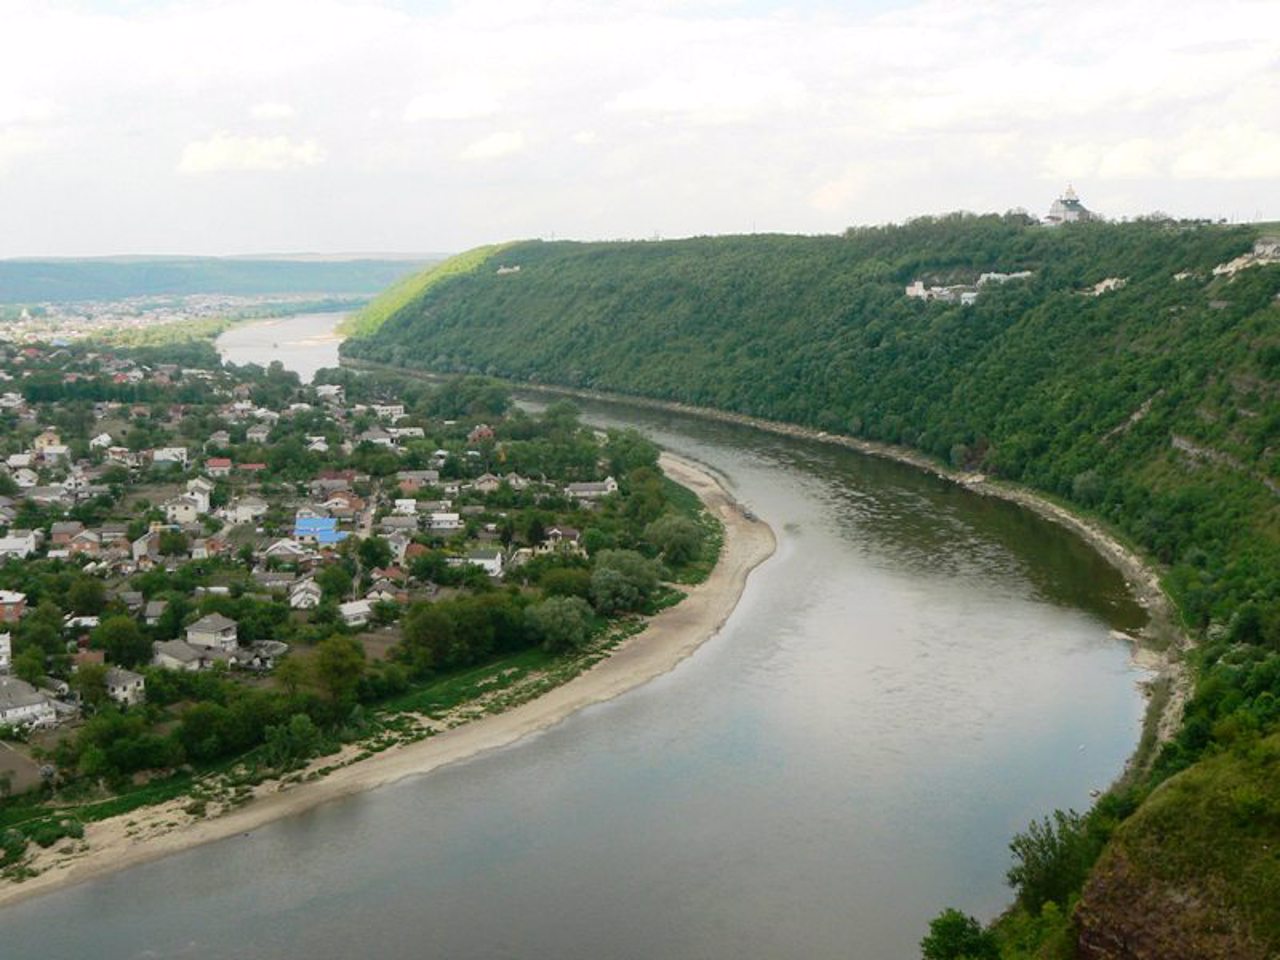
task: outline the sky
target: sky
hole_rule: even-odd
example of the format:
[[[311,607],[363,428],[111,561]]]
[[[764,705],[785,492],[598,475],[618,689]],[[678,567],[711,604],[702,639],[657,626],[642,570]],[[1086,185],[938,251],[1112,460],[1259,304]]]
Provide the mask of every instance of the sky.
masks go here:
[[[0,257],[366,251],[437,252],[516,238],[616,239],[756,232],[822,233],[956,210],[1043,212],[1069,182],[1089,208],[1117,218],[1161,211],[1175,216],[1280,221],[1280,3],[1275,0],[863,0],[775,3],[764,0],[467,0],[412,3],[387,0],[98,0],[0,0]]]

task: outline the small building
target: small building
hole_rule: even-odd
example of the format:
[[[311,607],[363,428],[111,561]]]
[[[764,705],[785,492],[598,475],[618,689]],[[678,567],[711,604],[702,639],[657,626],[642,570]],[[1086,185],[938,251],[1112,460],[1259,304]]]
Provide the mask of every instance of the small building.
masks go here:
[[[159,465],[164,464],[177,465],[185,468],[188,462],[188,452],[186,447],[164,447],[155,449],[152,453],[152,463]]]
[[[434,512],[430,514],[428,527],[432,533],[453,533],[462,529],[463,525],[460,514],[456,512]]]
[[[321,546],[332,546],[340,543],[347,538],[348,534],[337,529],[338,519],[331,517],[300,517],[295,520],[293,539],[300,543]]]
[[[0,725],[15,726],[38,726],[51,725],[56,722],[56,711],[50,698],[30,684],[18,678],[9,676],[0,676]]]
[[[249,428],[246,432],[246,437],[249,442],[261,444],[266,443],[269,437],[271,430],[270,426],[263,424],[258,424]]]
[[[262,499],[253,495],[236,499],[225,511],[228,521],[233,524],[254,524],[268,513],[269,505]]]
[[[214,648],[194,646],[182,640],[154,642],[152,664],[163,669],[178,670],[194,672],[210,667],[216,661],[228,662],[229,654]]]
[[[112,666],[106,672],[106,686],[108,696],[114,701],[124,706],[131,706],[145,701],[145,680],[142,675],[123,668]]]
[[[1082,204],[1072,186],[1068,185],[1064,193],[1054,201],[1048,214],[1042,222],[1046,225],[1053,226],[1076,222],[1085,222],[1097,219],[1097,215],[1090,211]]]
[[[14,591],[0,590],[0,622],[7,623],[17,623],[25,613],[27,598],[24,593]]]
[[[504,565],[504,556],[501,550],[491,549],[487,550],[479,549],[470,551],[464,557],[450,557],[447,562],[450,566],[462,566],[469,565],[481,567],[491,577],[497,578],[502,576]]]
[[[170,499],[163,504],[164,513],[168,522],[172,524],[186,525],[198,522],[200,514],[200,505],[198,500],[194,497],[184,494]]]
[[[289,604],[292,609],[313,609],[319,605],[323,597],[323,590],[314,579],[308,577],[293,584],[289,591]]]
[[[614,477],[610,476],[599,482],[571,483],[567,485],[564,492],[566,496],[576,500],[587,501],[597,500],[617,492],[618,485]]]
[[[217,613],[210,613],[186,628],[186,641],[193,646],[213,648],[229,651],[234,650],[238,644],[237,635],[238,631],[236,621]]]
[[[168,607],[168,601],[164,600],[151,600],[146,603],[143,611],[144,621],[147,626],[156,626],[165,613]]]
[[[220,478],[229,476],[232,469],[232,462],[230,458],[222,457],[214,457],[206,460],[205,465],[205,470],[210,476]]]
[[[362,599],[339,604],[339,612],[345,624],[350,627],[357,627],[366,625],[372,617],[372,602]]]

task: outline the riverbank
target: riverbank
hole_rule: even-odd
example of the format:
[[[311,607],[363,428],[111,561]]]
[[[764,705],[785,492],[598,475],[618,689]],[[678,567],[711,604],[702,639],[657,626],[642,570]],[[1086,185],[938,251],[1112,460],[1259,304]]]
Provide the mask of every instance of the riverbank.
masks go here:
[[[777,543],[768,524],[746,517],[732,496],[709,472],[692,462],[663,453],[659,464],[670,478],[693,490],[724,526],[724,543],[719,561],[704,583],[686,589],[686,599],[650,618],[643,630],[623,642],[595,666],[546,694],[515,707],[339,767],[318,780],[265,783],[255,789],[253,799],[214,818],[202,818],[189,811],[186,797],[85,826],[85,839],[38,852],[30,865],[39,873],[21,883],[8,882],[0,887],[0,907],[210,842],[249,833],[270,821],[302,812],[332,800],[402,780],[504,746],[551,727],[582,708],[611,699],[671,670],[719,631],[736,607],[751,572],[773,554]],[[313,764],[314,770],[336,766],[344,758],[325,757]]]
[[[1139,605],[1147,612],[1148,623],[1133,635],[1116,634],[1130,645],[1134,662],[1154,677],[1143,686],[1148,702],[1141,739],[1122,776],[1121,780],[1144,771],[1154,757],[1157,747],[1176,735],[1191,688],[1191,678],[1183,656],[1192,643],[1180,624],[1175,607],[1161,586],[1159,573],[1141,555],[1104,526],[1029,488],[989,479],[983,475],[949,469],[914,449],[874,442],[783,422],[677,402],[551,385],[506,381],[513,388],[528,392],[634,406],[751,427],[771,433],[846,447],[864,454],[904,463],[982,494],[1014,502],[1070,530],[1083,539],[1121,573]],[[439,380],[440,374],[366,361],[357,361],[342,357],[341,364],[352,369],[380,370],[405,376]]]

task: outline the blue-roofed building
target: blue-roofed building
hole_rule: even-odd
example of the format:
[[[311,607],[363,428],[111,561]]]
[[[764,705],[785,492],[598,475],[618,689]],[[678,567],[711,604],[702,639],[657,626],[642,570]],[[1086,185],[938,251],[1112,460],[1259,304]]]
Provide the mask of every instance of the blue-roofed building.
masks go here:
[[[336,545],[346,539],[348,533],[337,530],[338,519],[330,517],[301,517],[296,519],[293,535],[293,539],[301,543],[314,544],[320,546]]]

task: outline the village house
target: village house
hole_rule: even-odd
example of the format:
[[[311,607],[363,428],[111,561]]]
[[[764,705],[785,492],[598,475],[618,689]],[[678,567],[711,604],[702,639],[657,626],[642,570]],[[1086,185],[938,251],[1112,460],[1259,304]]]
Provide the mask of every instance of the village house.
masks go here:
[[[18,530],[10,529],[8,534],[0,538],[0,558],[9,558],[24,559],[35,553],[40,546],[39,532],[31,530]]]
[[[230,458],[222,457],[213,457],[207,459],[205,463],[205,469],[208,474],[213,477],[222,478],[229,476],[232,470],[232,462]]]
[[[450,557],[447,561],[448,565],[453,566],[471,565],[480,567],[491,577],[497,578],[502,576],[504,565],[504,556],[501,550],[493,549],[477,549],[469,551],[464,557]]]
[[[313,609],[319,605],[323,596],[322,589],[313,578],[309,577],[298,581],[289,588],[289,604],[292,609]]]
[[[186,641],[193,646],[215,648],[228,651],[234,650],[238,644],[237,635],[237,625],[235,621],[217,613],[210,613],[186,628]]]
[[[434,512],[430,514],[428,526],[430,531],[436,533],[453,533],[462,529],[463,525],[460,514],[455,512]]]
[[[150,600],[146,604],[143,610],[143,616],[145,624],[152,627],[157,626],[168,608],[168,601],[164,600]]]
[[[12,634],[8,631],[4,632],[0,632],[0,675],[9,673],[12,662]]]
[[[358,627],[366,625],[372,616],[372,602],[362,599],[339,604],[339,613],[345,625],[352,627]]]
[[[194,498],[197,502],[198,512],[203,515],[209,513],[211,506],[211,496],[215,488],[214,484],[205,477],[196,477],[188,481],[186,487],[187,495]]]
[[[488,494],[496,492],[501,485],[501,479],[492,473],[486,473],[475,479],[472,484],[472,488],[478,492]]]
[[[581,501],[589,501],[601,499],[618,491],[618,485],[614,477],[610,476],[603,481],[593,482],[570,483],[565,487],[564,492],[567,497]]]
[[[17,623],[25,613],[27,599],[26,594],[14,591],[0,590],[0,622],[7,623]]]
[[[0,725],[29,727],[51,725],[56,722],[56,711],[49,697],[39,691],[32,685],[16,677],[0,676]]]
[[[265,500],[254,496],[247,496],[238,499],[226,508],[224,512],[228,522],[234,524],[254,524],[268,513],[269,507]]]
[[[186,447],[164,447],[154,449],[151,454],[152,464],[162,465],[166,464],[179,466],[185,468],[188,462],[188,452]]]
[[[374,404],[371,408],[374,415],[381,419],[386,419],[394,422],[406,415],[404,404]]]
[[[199,501],[194,497],[187,495],[180,495],[164,502],[163,508],[167,521],[172,524],[186,525],[198,522],[200,514]]]
[[[227,662],[228,656],[225,652],[214,648],[194,646],[182,640],[159,641],[153,644],[152,664],[163,669],[188,671],[193,672],[208,668],[216,661]]]
[[[142,675],[123,668],[112,666],[106,672],[106,684],[108,696],[114,701],[124,706],[130,706],[143,702],[145,698],[145,680]]]
[[[231,445],[231,438],[229,432],[225,430],[218,430],[211,434],[204,443],[204,449],[224,449]]]
[[[258,424],[249,428],[246,432],[246,437],[249,442],[261,444],[267,442],[271,430],[270,426],[263,424]]]
[[[50,543],[55,546],[67,546],[73,538],[84,530],[83,524],[78,521],[59,521],[52,524],[50,530]]]
[[[330,517],[300,517],[295,520],[293,539],[300,543],[321,546],[330,546],[338,544],[347,538],[348,534],[337,529],[338,519]]]
[[[113,445],[114,441],[110,434],[103,432],[91,438],[89,442],[89,447],[91,450],[98,449],[106,449]]]
[[[546,530],[544,540],[535,547],[535,552],[540,554],[563,553],[585,555],[580,531],[574,528],[565,526],[554,526]]]

